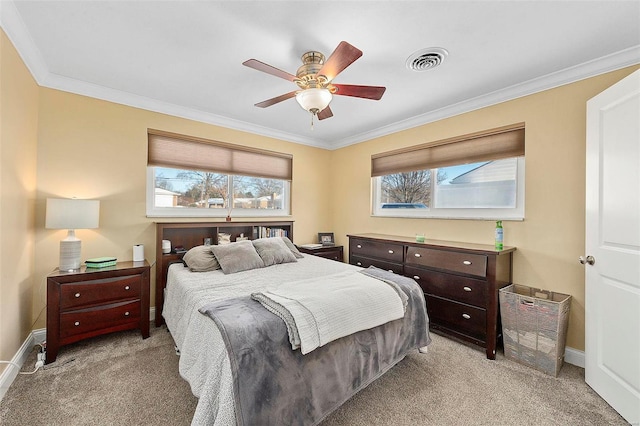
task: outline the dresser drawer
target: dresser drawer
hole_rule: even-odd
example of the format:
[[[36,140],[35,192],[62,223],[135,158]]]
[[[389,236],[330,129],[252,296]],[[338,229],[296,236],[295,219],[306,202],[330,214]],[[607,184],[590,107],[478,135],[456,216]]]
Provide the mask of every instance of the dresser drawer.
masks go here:
[[[140,300],[135,300],[96,307],[66,312],[60,314],[60,338],[63,339],[76,335],[102,329],[115,327],[130,323],[136,324],[140,321]]]
[[[439,297],[427,295],[426,299],[427,303],[427,310],[430,321],[437,325],[450,329],[460,334],[474,338],[482,341],[486,340],[486,310],[468,305],[447,300]]]
[[[407,249],[406,263],[409,264],[422,266],[480,277],[486,277],[487,263],[487,256],[479,254],[473,254],[442,250],[431,249],[412,246],[408,246]]]
[[[381,259],[385,261],[403,263],[403,254],[404,246],[400,244],[389,243],[385,242],[378,242],[369,240],[355,239],[350,239],[350,256],[354,255],[357,256],[373,257]]]
[[[486,308],[487,300],[488,286],[487,282],[475,279],[413,267],[405,266],[404,271],[404,275],[413,278],[418,283],[425,293],[457,301],[482,308]]]
[[[336,261],[343,262],[343,246],[336,246],[332,247],[308,248],[302,247],[298,247],[298,250],[302,253],[309,254],[314,256],[321,257]]]
[[[343,261],[342,249],[338,251],[329,251],[316,254],[315,256],[324,258],[340,262],[344,262]]]
[[[79,283],[71,283],[61,285],[60,294],[60,309],[64,310],[97,304],[104,303],[115,300],[139,298],[141,290],[141,279],[139,275],[126,276],[95,280],[83,281]]]
[[[356,256],[352,255],[349,260],[351,264],[365,268],[372,266],[389,271],[402,275],[404,268],[402,264],[383,261],[381,260],[364,257]]]

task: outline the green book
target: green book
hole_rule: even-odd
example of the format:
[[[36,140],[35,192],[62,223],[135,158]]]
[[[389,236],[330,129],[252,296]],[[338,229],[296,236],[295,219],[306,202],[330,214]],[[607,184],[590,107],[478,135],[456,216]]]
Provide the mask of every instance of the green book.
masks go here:
[[[117,261],[116,257],[99,257],[97,258],[87,259],[85,262],[87,268],[100,268],[112,266],[115,266]]]

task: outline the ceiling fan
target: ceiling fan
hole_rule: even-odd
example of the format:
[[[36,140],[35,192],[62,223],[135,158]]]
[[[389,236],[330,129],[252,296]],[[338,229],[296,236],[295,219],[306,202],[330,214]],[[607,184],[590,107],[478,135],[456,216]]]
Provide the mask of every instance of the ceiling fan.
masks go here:
[[[315,51],[308,51],[302,55],[303,65],[298,68],[296,76],[255,59],[250,59],[244,62],[243,65],[296,83],[299,89],[255,104],[255,106],[263,108],[268,107],[288,99],[295,97],[301,107],[312,114],[312,128],[314,115],[320,120],[334,116],[329,105],[335,95],[348,96],[376,100],[380,100],[385,91],[386,87],[338,84],[332,82],[335,77],[363,54],[359,49],[342,40],[326,61],[322,53]]]

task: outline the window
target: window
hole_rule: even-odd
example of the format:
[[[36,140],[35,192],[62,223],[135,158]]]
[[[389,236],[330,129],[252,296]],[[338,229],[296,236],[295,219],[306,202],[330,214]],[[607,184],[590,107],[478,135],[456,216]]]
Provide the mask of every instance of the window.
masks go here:
[[[376,155],[372,156],[372,211],[374,216],[441,218],[510,219],[524,219],[524,124],[502,128]]]
[[[255,149],[152,130],[148,131],[147,216],[196,217],[225,217],[229,215],[236,217],[277,216],[290,215],[290,187],[292,167],[292,159],[290,155]]]

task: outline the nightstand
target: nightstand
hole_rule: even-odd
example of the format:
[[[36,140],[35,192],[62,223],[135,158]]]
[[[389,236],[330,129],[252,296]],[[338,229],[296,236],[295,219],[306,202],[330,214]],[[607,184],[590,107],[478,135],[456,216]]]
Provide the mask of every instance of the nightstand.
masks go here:
[[[326,246],[315,248],[308,248],[297,246],[298,250],[302,253],[310,254],[316,256],[322,257],[336,261],[343,262],[343,246],[337,246]]]
[[[71,272],[55,272],[47,276],[47,319],[46,364],[54,362],[61,346],[92,337],[113,332],[132,329],[140,329],[143,338],[149,337],[149,301],[150,267],[147,261],[138,262],[118,262],[115,266],[103,268],[87,268],[83,266],[80,270]]]

